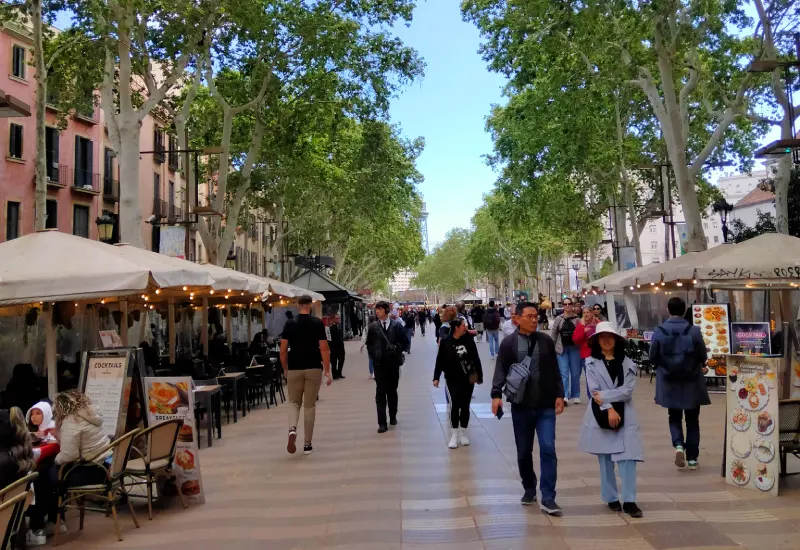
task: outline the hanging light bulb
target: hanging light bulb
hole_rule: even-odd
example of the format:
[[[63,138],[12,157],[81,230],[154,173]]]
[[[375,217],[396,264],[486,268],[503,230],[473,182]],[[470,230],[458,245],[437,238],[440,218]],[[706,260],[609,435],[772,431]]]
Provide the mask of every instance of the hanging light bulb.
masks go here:
[[[683,286],[683,283],[679,281],[676,284],[676,286],[681,287]]]
[[[216,292],[213,290],[214,289],[210,290],[210,294],[212,295]]]
[[[692,282],[695,286],[697,284],[697,280],[695,279],[694,278]]]
[[[149,301],[149,297],[148,296],[144,296],[144,300],[147,301]]]
[[[183,291],[187,291],[188,289],[188,287],[187,286],[183,286],[182,289]]]
[[[650,285],[653,286],[656,284],[653,282],[651,282]]]
[[[640,289],[641,287],[640,283],[639,285],[638,283],[636,286],[637,289]]]
[[[103,299],[102,298],[100,303],[102,304],[105,304],[105,300]]]
[[[227,291],[229,294],[233,291],[231,289],[227,289]]]
[[[161,293],[161,290],[160,289],[156,289],[155,291],[155,295],[156,293],[157,295]]]
[[[663,281],[662,280],[661,285],[662,287],[666,285],[667,284]]]

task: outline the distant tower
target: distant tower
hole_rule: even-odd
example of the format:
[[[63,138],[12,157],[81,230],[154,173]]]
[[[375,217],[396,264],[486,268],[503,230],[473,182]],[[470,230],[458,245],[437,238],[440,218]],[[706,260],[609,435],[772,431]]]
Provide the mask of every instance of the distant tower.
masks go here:
[[[426,207],[426,203],[423,202],[421,215],[420,220],[420,224],[422,241],[422,245],[426,253],[429,253],[429,249],[428,230],[427,226],[428,212]]]

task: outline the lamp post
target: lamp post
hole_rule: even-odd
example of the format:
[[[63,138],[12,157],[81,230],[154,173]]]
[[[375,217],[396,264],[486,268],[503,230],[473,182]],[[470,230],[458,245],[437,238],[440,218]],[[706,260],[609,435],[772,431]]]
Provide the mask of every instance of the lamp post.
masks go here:
[[[113,233],[114,221],[109,215],[107,211],[103,211],[102,215],[96,219],[96,224],[98,228],[99,240],[106,243],[111,244],[113,237]]]
[[[719,214],[721,222],[721,226],[723,235],[723,243],[727,243],[729,231],[727,223],[727,215],[733,210],[733,206],[728,203],[724,198],[722,198],[713,203],[712,208],[714,212]]]
[[[580,266],[578,263],[573,263],[571,267],[575,272],[576,281],[576,285],[575,290],[578,291],[579,289],[579,276],[578,274]]]
[[[234,254],[229,253],[226,259],[225,264],[225,268],[234,270],[236,267],[236,255]]]

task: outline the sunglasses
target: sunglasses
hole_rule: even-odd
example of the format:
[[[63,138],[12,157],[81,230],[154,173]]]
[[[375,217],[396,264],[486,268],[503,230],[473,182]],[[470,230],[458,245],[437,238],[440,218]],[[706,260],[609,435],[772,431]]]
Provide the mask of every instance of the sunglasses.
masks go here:
[[[600,307],[593,307],[593,310],[597,311],[601,311],[603,309]]]

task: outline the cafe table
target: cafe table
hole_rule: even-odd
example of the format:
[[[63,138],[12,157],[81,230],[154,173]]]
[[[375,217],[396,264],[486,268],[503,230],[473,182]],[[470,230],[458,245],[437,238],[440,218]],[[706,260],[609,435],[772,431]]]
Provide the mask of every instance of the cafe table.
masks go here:
[[[34,459],[37,465],[41,463],[45,459],[49,457],[53,457],[57,455],[60,451],[60,447],[59,443],[55,442],[53,443],[48,443],[36,446],[33,449],[33,453]]]
[[[195,387],[193,391],[196,401],[200,401],[207,410],[209,414],[207,425],[208,446],[211,447],[213,438],[213,425],[212,421],[214,416],[216,416],[216,425],[219,439],[221,439],[221,398],[220,400],[221,387],[218,383],[213,385],[203,385]],[[217,395],[217,399],[212,399]]]
[[[241,372],[236,373],[231,373],[217,376],[217,380],[221,386],[231,386],[233,390],[234,411],[234,423],[238,422],[238,415],[237,410],[240,405],[239,392],[239,386],[245,379],[247,373]],[[245,398],[241,400],[242,416],[244,419],[246,416],[246,392],[242,392]]]

